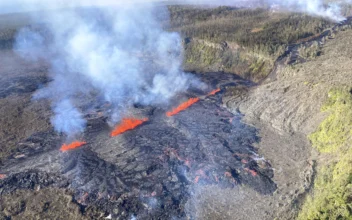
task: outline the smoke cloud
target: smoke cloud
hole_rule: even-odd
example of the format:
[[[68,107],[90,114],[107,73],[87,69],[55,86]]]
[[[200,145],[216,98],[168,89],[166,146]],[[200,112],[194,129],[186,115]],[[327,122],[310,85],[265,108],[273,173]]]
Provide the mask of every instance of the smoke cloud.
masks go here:
[[[86,123],[81,114],[74,106],[70,101],[71,100],[62,100],[61,102],[57,103],[54,109],[55,116],[52,118],[51,123],[53,124],[57,131],[69,134],[76,134],[84,131],[84,128]]]
[[[333,3],[323,4],[325,3],[321,0],[287,0],[283,1],[277,0],[270,0],[269,2],[272,6],[276,5],[288,10],[298,11],[307,13],[311,15],[325,17],[335,21],[341,21],[345,19],[341,14],[341,11],[340,4],[344,2],[347,3],[350,1],[342,1]]]
[[[53,81],[46,87],[40,90],[35,94],[34,98],[48,98],[52,101],[54,115],[52,119],[52,123],[57,131],[65,133],[70,136],[78,134],[83,131],[86,124],[83,115],[82,109],[78,107],[83,100],[91,99],[93,94],[101,100],[111,103],[113,110],[109,118],[114,122],[120,119],[125,110],[136,103],[152,105],[165,104],[176,94],[186,90],[191,86],[202,86],[192,75],[181,72],[182,56],[180,35],[164,31],[160,23],[160,19],[167,20],[167,8],[146,4],[140,5],[121,5],[112,8],[98,7],[65,9],[42,14],[38,17],[34,16],[33,20],[43,22],[44,29],[36,30],[32,28],[25,28],[17,35],[16,51],[23,56],[32,60],[44,60],[50,63],[50,71]],[[155,10],[164,17],[160,18],[156,16]]]
[[[349,3],[352,3],[352,0],[337,0],[332,2],[328,2],[323,0],[220,0],[216,1],[208,0],[186,0],[178,2],[185,2],[188,4],[195,4],[220,5],[231,5],[243,7],[267,7],[278,8],[283,9],[288,11],[301,12],[309,14],[313,16],[319,16],[327,18],[336,21],[341,21],[345,19],[341,14],[341,5]]]

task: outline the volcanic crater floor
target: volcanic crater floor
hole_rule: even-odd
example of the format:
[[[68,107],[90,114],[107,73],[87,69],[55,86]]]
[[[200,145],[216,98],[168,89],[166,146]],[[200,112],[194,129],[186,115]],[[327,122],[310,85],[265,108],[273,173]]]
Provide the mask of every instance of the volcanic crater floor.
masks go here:
[[[220,92],[210,96],[200,91],[189,91],[178,96],[172,103],[171,108],[192,97],[200,97],[199,101],[183,111],[171,117],[166,116],[166,109],[139,106],[130,112],[137,112],[133,117],[148,118],[149,120],[136,128],[114,137],[110,137],[111,129],[108,125],[107,118],[104,114],[110,107],[98,106],[85,115],[89,125],[81,138],[88,143],[79,148],[65,152],[59,152],[60,145],[65,141],[65,137],[60,136],[49,127],[43,131],[35,132],[17,143],[14,151],[3,160],[0,169],[0,192],[5,201],[10,195],[18,195],[24,190],[38,191],[52,189],[56,191],[62,190],[69,195],[67,200],[80,208],[72,210],[86,217],[93,210],[99,210],[100,215],[93,218],[109,216],[120,219],[197,219],[197,206],[204,205],[202,201],[192,202],[204,190],[222,190],[240,190],[244,187],[262,195],[271,195],[277,188],[273,180],[273,170],[269,162],[258,153],[254,145],[260,141],[256,129],[242,122],[242,114],[232,113],[222,106],[222,96],[228,88],[246,88],[252,86],[250,82],[243,80],[237,76],[223,73],[204,74],[198,77],[211,88],[221,88]],[[50,80],[43,77],[35,78],[28,76],[31,80],[16,78],[15,83],[1,90],[2,98],[21,97],[30,97],[38,86],[38,80],[44,84]],[[10,209],[0,205],[4,218],[21,218],[25,208]],[[45,203],[39,212],[46,212]]]

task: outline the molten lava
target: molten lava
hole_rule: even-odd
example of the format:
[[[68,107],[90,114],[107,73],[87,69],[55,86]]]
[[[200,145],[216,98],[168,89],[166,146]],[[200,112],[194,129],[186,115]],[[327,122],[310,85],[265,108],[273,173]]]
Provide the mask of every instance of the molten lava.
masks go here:
[[[113,137],[123,133],[129,130],[131,130],[149,120],[147,118],[141,119],[128,118],[124,118],[120,124],[116,126],[114,130],[111,133],[111,137]]]
[[[189,100],[181,104],[177,107],[173,109],[173,110],[166,113],[167,116],[170,117],[177,114],[182,111],[186,109],[195,103],[199,101],[199,98],[190,98]]]
[[[250,173],[253,177],[257,176],[257,172],[254,170],[248,168],[244,168],[244,170]]]
[[[212,91],[209,93],[208,92],[208,96],[211,96],[216,94],[222,90],[219,88],[217,89],[216,89]]]
[[[4,179],[8,176],[6,174],[0,174],[0,179]]]
[[[86,142],[74,141],[76,142],[73,142],[70,144],[69,145],[63,144],[60,150],[61,151],[63,152],[78,148],[86,144]]]

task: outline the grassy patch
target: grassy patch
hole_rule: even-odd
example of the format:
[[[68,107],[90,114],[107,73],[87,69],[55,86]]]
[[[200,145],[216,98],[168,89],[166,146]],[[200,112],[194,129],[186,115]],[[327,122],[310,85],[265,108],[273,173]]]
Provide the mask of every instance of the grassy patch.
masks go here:
[[[299,215],[298,219],[304,220],[323,219],[329,220],[332,219],[352,219],[352,148],[347,152],[341,154],[337,162],[333,162],[330,164],[325,166],[318,171],[316,180],[315,181],[313,195],[308,196]]]
[[[309,136],[314,146],[321,152],[325,152],[328,159],[323,166],[318,170],[314,185],[313,193],[307,197],[298,218],[303,220],[316,219],[352,219],[352,150],[351,146],[352,128],[352,95],[350,89],[343,88],[339,89],[335,89],[329,92],[329,99],[322,110],[331,113],[322,123],[316,132]]]
[[[309,47],[301,46],[299,49],[299,55],[304,58],[308,60],[311,60],[315,58],[321,54],[321,48],[318,43],[319,42],[315,42],[310,46]]]
[[[322,110],[329,113],[329,116],[322,122],[317,131],[310,135],[309,138],[313,145],[313,147],[317,148],[320,152],[333,152],[337,150],[345,144],[347,140],[351,138],[352,134],[352,97],[351,90],[347,89],[335,89],[329,92],[329,99],[327,103],[323,106]]]

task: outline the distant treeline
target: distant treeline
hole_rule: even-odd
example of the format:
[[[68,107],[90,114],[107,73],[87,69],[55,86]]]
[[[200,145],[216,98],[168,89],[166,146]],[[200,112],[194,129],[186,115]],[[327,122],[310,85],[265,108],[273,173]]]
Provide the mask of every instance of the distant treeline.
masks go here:
[[[215,42],[229,41],[236,42],[242,46],[261,50],[271,55],[276,55],[277,50],[282,46],[296,41],[300,39],[315,35],[321,32],[325,29],[332,26],[332,22],[323,19],[302,14],[295,14],[277,13],[264,9],[238,9],[230,7],[222,7],[206,9],[198,9],[190,7],[180,6],[170,6],[171,28],[180,32],[184,37],[195,37]]]
[[[237,52],[229,51],[222,54],[227,55],[226,60],[228,68],[224,65],[224,70],[232,72],[236,71],[235,64],[241,66],[240,74],[245,75],[254,75],[248,72],[254,69],[258,72],[261,68],[266,66],[264,75],[268,74],[270,67],[275,59],[282,54],[288,44],[296,42],[300,39],[315,35],[332,26],[332,22],[322,18],[314,17],[298,13],[275,12],[268,9],[241,9],[230,7],[204,8],[198,8],[187,6],[169,6],[170,18],[170,30],[179,32],[186,39],[201,39],[211,43],[216,43],[220,44],[224,42],[237,44],[241,47]],[[208,48],[193,44],[187,48],[185,54],[186,58],[191,58],[187,62],[200,62],[212,60],[218,62],[223,62],[223,58],[215,48]],[[205,53],[210,53],[219,57],[203,59],[204,57],[196,61],[195,56],[189,57],[188,53],[202,55],[202,51]],[[233,64],[228,62],[233,59]],[[231,58],[227,56],[232,53]],[[196,49],[203,50],[197,52]],[[198,66],[202,66],[201,62]]]

